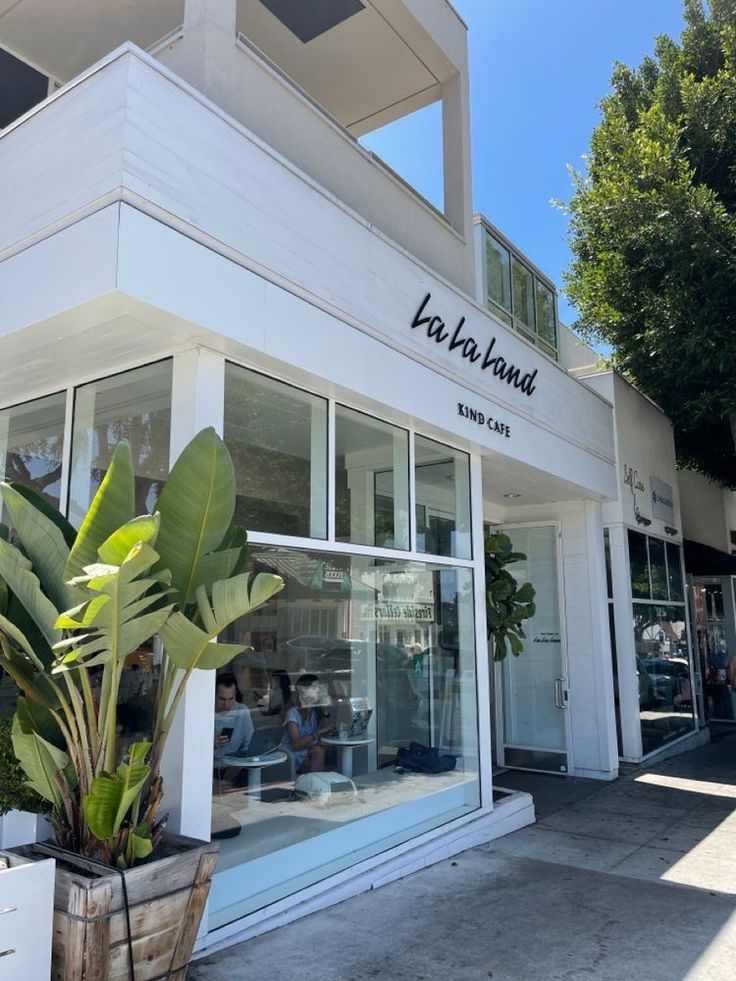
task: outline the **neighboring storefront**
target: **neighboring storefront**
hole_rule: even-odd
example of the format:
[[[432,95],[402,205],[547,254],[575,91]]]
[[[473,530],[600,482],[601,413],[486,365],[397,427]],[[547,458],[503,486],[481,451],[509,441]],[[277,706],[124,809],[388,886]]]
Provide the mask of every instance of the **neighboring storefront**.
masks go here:
[[[619,751],[624,760],[638,761],[696,732],[698,721],[698,680],[694,667],[689,617],[685,591],[682,522],[672,426],[660,409],[617,374],[608,372],[586,377],[585,381],[610,399],[614,407],[619,488],[618,500],[604,505],[608,600]]]

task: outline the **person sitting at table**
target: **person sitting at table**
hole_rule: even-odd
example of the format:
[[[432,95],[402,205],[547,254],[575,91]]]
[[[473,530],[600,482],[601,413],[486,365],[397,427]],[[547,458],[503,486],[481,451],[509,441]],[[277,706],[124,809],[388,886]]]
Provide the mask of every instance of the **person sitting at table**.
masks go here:
[[[325,771],[325,750],[321,742],[321,736],[331,729],[329,722],[329,709],[321,704],[322,696],[319,678],[313,674],[304,674],[297,680],[293,695],[293,706],[287,710],[284,722],[286,734],[282,745],[293,757],[297,774]]]
[[[239,693],[235,677],[232,673],[223,673],[217,677],[215,693],[215,722],[213,760],[216,768],[222,758],[236,753],[247,748],[253,735],[254,727],[249,708],[238,700]]]

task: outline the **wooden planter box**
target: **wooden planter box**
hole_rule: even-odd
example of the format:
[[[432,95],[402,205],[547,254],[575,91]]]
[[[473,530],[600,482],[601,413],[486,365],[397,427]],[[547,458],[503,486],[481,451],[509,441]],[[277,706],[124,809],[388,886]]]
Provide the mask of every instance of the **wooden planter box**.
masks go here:
[[[184,981],[216,862],[218,845],[175,836],[167,836],[156,860],[121,873],[49,845],[30,845],[16,850],[29,858],[56,858],[52,968],[51,981],[139,981]],[[134,972],[130,968],[131,948]]]

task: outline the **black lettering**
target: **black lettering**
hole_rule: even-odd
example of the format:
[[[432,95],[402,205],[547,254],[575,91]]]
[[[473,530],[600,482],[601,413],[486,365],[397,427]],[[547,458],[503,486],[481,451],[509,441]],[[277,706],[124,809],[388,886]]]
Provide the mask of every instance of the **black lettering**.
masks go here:
[[[485,417],[483,413],[479,411],[478,416],[478,422],[481,426],[485,424]]]
[[[534,382],[538,373],[538,368],[533,371],[524,375],[520,387],[523,392],[528,396],[532,395],[536,387]]]
[[[491,339],[486,352],[480,369],[485,370],[493,364],[495,363],[496,358],[491,356],[491,354],[495,345],[496,341],[495,337]]]
[[[434,337],[437,343],[441,343],[449,336],[447,332],[442,329],[446,326],[439,316],[433,316],[429,322],[427,329],[427,337]]]
[[[427,304],[431,298],[431,293],[428,292],[417,311],[411,325],[412,329],[430,322],[430,317],[428,316],[420,319],[423,312]]]
[[[452,339],[449,345],[449,350],[453,350],[464,343],[464,338],[458,339],[458,335],[465,321],[465,317],[462,317],[454,331]]]
[[[476,422],[477,420],[477,413],[475,409],[470,409],[469,412],[469,417],[470,421]]]
[[[517,389],[521,383],[519,379],[520,375],[520,370],[518,367],[510,366],[506,374],[502,376],[508,384],[513,384]]]
[[[499,355],[495,360],[493,371],[494,376],[499,376],[503,377],[503,373],[506,367],[506,362],[504,358]]]
[[[477,350],[477,345],[475,339],[470,337],[465,340],[463,345],[462,358],[468,358],[473,363],[480,359],[481,355]]]

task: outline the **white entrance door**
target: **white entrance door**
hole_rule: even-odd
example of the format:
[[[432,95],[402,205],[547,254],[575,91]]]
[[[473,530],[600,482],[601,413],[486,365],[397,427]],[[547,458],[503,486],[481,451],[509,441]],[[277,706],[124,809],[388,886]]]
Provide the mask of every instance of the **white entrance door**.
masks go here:
[[[558,529],[556,525],[546,524],[503,528],[513,542],[514,550],[525,554],[527,559],[509,566],[508,570],[519,582],[531,581],[535,589],[536,614],[522,625],[526,635],[522,653],[517,657],[508,655],[500,666],[497,704],[499,763],[508,767],[566,774],[569,770],[569,698],[561,612],[560,572],[558,550]]]

